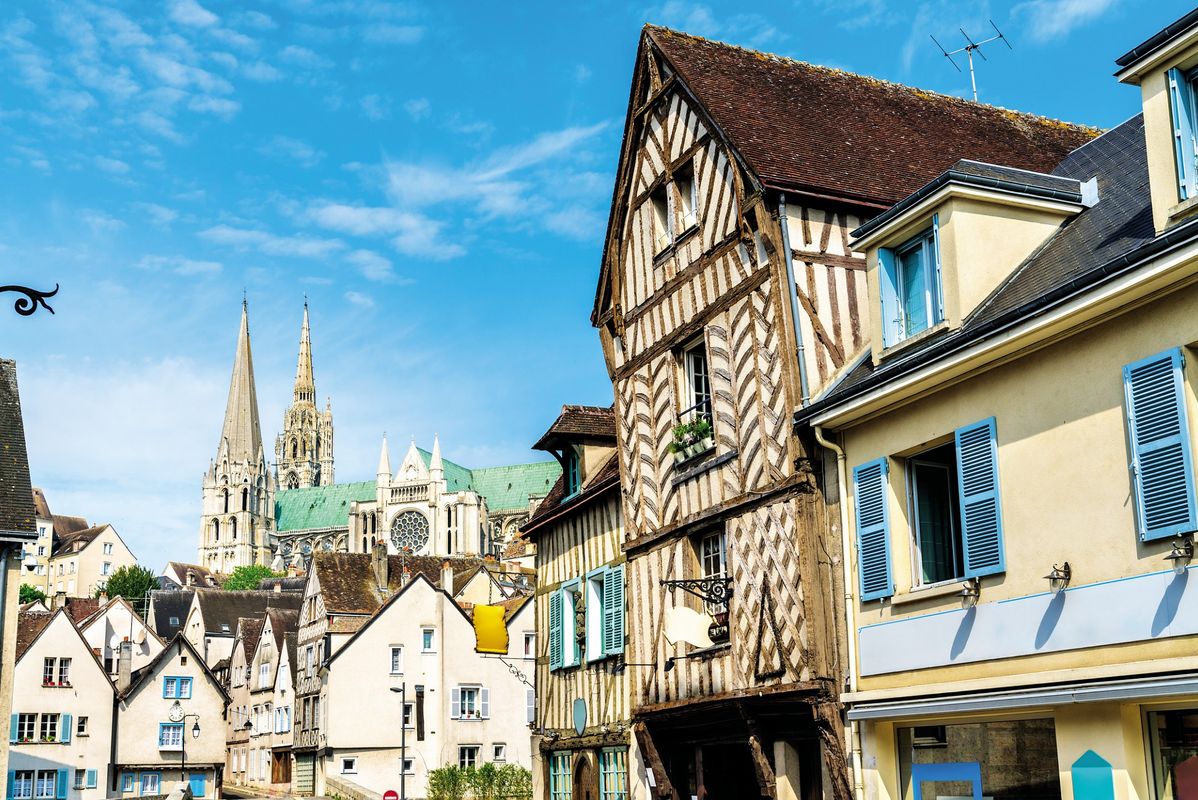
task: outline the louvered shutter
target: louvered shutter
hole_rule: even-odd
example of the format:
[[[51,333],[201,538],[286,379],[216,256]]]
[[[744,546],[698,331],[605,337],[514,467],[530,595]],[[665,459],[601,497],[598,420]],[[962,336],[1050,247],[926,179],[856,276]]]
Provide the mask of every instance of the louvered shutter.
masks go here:
[[[856,467],[853,471],[858,553],[858,565],[861,600],[866,601],[893,595],[889,541],[887,476],[888,472],[887,460],[883,458]]]
[[[489,719],[489,689],[485,687],[479,688],[479,707],[480,717],[483,719]]]
[[[604,573],[603,581],[604,585],[603,605],[604,619],[604,635],[603,648],[605,656],[624,653],[625,627],[624,566],[620,566],[608,568]]]
[[[560,669],[563,665],[563,599],[562,594],[559,590],[549,594],[549,664],[550,670]]]
[[[1180,349],[1174,349],[1126,366],[1123,372],[1130,444],[1132,477],[1136,498],[1137,528],[1141,540],[1153,540],[1195,530],[1196,522],[1193,469],[1183,381],[1183,358]]]
[[[902,314],[899,302],[894,251],[888,248],[879,248],[877,252],[878,264],[878,276],[881,300],[881,315],[883,346],[888,347],[900,341],[902,328]]]
[[[932,222],[933,242],[933,252],[932,257],[934,268],[933,276],[934,282],[933,289],[935,305],[933,311],[936,318],[928,324],[936,324],[944,320],[943,293],[939,228],[938,214],[934,214]]]
[[[86,772],[86,788],[96,788],[97,784],[97,771],[94,769],[88,769]]]
[[[451,691],[451,719],[459,719],[461,716],[461,693],[460,688],[454,687]]]
[[[989,419],[958,429],[955,434],[958,485],[966,577],[976,577],[1005,572],[1005,558],[1003,542],[1001,505],[998,476],[998,460],[995,419]]]
[[[15,796],[15,771],[9,770],[7,777],[7,788],[5,797],[12,798]]]
[[[1183,73],[1178,69],[1169,69],[1167,76],[1170,98],[1172,126],[1179,191],[1179,199],[1184,200],[1193,195],[1195,190],[1196,153],[1195,134],[1195,111],[1192,105],[1192,91]]]
[[[14,743],[17,742],[19,734],[19,714],[12,714],[10,718],[10,743]]]
[[[64,768],[57,771],[57,777],[56,796],[57,800],[66,800],[69,788],[69,770]]]
[[[72,736],[72,714],[63,714],[60,719],[61,724],[59,734],[59,741],[63,743],[70,743]]]
[[[526,690],[526,722],[531,725],[536,723],[536,711],[535,690],[530,688]]]

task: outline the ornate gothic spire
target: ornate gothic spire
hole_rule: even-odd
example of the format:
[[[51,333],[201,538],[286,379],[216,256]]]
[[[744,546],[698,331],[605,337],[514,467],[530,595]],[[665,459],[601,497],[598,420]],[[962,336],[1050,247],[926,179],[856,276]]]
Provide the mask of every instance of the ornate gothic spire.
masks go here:
[[[244,298],[237,345],[222,433],[222,444],[227,442],[229,459],[234,462],[251,463],[262,453],[262,446],[248,326],[248,308]]]
[[[314,403],[315,393],[311,349],[308,305],[305,299],[296,376],[294,390],[294,398],[295,402],[305,401]]]
[[[377,475],[380,481],[381,481],[384,474],[389,481],[391,474],[390,459],[386,435],[384,432],[377,471]]]

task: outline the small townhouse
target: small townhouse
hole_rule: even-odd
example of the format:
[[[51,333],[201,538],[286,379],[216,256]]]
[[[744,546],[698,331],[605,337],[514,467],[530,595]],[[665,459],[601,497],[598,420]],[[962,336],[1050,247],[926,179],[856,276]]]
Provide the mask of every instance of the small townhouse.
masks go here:
[[[0,358],[0,447],[5,455],[0,461],[0,720],[9,717],[14,696],[19,604],[19,589],[22,575],[21,560],[23,551],[37,539],[36,517],[30,480],[15,362]],[[0,747],[0,775],[9,775],[9,748]]]
[[[15,691],[8,738],[7,797],[16,800],[99,800],[108,796],[115,688],[111,680],[66,611],[61,609],[53,613],[27,613],[20,616],[16,653]]]
[[[534,798],[597,797],[606,800],[645,800],[650,796],[643,761],[632,734],[630,695],[633,673],[625,662],[626,617],[624,584],[623,523],[613,409],[568,405],[533,448],[552,453],[562,465],[562,475],[521,532],[535,548],[538,582],[536,608],[537,696],[533,727]]]
[[[230,715],[230,719],[245,720],[246,742],[241,748],[236,762],[239,782],[254,787],[287,792],[291,787],[291,736],[294,696],[292,671],[298,615],[297,611],[271,608],[255,627],[250,620],[242,619],[249,631],[257,627],[258,635],[242,649],[247,658],[238,677],[236,661],[230,670],[231,682],[242,682],[240,696],[244,698],[240,715]]]
[[[181,562],[169,561],[160,573],[158,578],[161,589],[181,589],[194,587],[205,588],[220,588],[223,576],[203,566]]]
[[[106,585],[108,577],[120,567],[131,567],[137,564],[136,558],[111,524],[101,524],[55,537],[53,550],[48,560],[49,569],[47,594],[74,597],[91,598]]]
[[[280,586],[270,591],[253,590],[235,591],[199,588],[194,589],[191,603],[183,622],[183,629],[187,638],[202,654],[208,664],[214,666],[231,655],[238,621],[241,617],[261,617],[271,608],[297,610],[302,603],[303,595],[298,592],[284,592]]]
[[[26,543],[22,557],[21,581],[46,592],[48,585],[48,564],[55,536],[55,519],[51,512],[43,490],[37,487],[32,487],[35,516],[36,540]],[[86,521],[82,520],[79,529],[88,527]]]
[[[222,681],[230,698],[230,703],[226,715],[226,784],[243,785],[247,782],[250,771],[248,748],[250,733],[254,722],[250,712],[250,666],[264,622],[264,618],[243,618],[239,619],[233,649],[225,668],[217,667],[214,671]]]
[[[167,793],[186,781],[194,798],[219,798],[224,774],[226,732],[225,715],[229,697],[205,663],[197,649],[182,635],[176,635],[153,661],[135,673],[121,674],[118,678],[118,720],[112,752],[112,779],[107,796],[127,798]]]
[[[184,630],[183,626],[191,607],[195,592],[191,589],[162,589],[149,592],[149,600],[145,620],[163,641],[168,641]]]
[[[477,574],[479,559],[426,556],[388,556],[381,542],[372,554],[318,554],[314,557],[298,641],[296,680],[301,692],[294,708],[295,793],[380,793],[398,787],[401,776],[413,792],[426,785],[428,771],[444,765],[518,764],[530,769],[529,710],[533,703],[532,603],[526,595],[503,600],[494,605],[473,605],[454,598]],[[476,637],[475,621],[482,625],[483,639]]]
[[[798,414],[834,456],[852,557],[846,560],[851,667],[846,695],[858,790],[867,798],[991,797],[1168,800],[1198,797],[1198,591],[1189,587],[1198,518],[1194,469],[1198,251],[1195,71],[1198,66],[1198,16],[1195,10],[1117,59],[1119,81],[1140,87],[1143,111],[1040,172],[963,160],[854,232],[854,247],[867,252],[873,343],[825,394]]]
[[[145,666],[157,656],[165,646],[165,642],[148,626],[125,598],[118,596],[108,600],[96,611],[79,623],[80,632],[101,663],[107,675],[115,681],[117,677],[122,646],[127,645],[130,667],[134,672]]]

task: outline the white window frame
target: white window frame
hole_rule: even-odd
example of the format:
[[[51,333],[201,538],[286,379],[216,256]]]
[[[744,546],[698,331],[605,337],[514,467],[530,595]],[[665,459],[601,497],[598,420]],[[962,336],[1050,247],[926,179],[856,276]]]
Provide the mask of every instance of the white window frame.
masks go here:
[[[459,719],[481,719],[481,686],[477,685],[464,685],[459,687]],[[471,693],[472,701],[472,709],[468,714],[466,700],[467,692]]]
[[[161,777],[159,773],[155,772],[142,772],[139,777],[139,796],[152,795],[156,795],[160,793]]]
[[[604,577],[606,570],[601,569],[588,574],[584,586],[586,596],[584,608],[585,622],[585,658],[588,663],[597,661],[605,658],[604,640]]]
[[[506,743],[499,742],[492,745],[492,762],[506,762]]]
[[[404,674],[403,654],[403,645],[389,645],[389,674],[394,675],[400,675]]]
[[[728,571],[726,530],[719,528],[700,533],[698,551],[700,566],[700,575],[704,578],[714,578],[727,577]],[[727,605],[723,603],[705,603],[707,612],[711,614],[721,613],[727,610]]]
[[[464,769],[470,766],[480,767],[482,747],[480,744],[463,744],[458,746],[458,764],[460,768]],[[470,760],[471,764],[466,764],[466,753],[473,750],[473,756]]]
[[[421,628],[421,641],[422,653],[432,653],[436,652],[436,628],[427,626]]]
[[[672,245],[675,239],[675,214],[672,187],[667,183],[651,193],[648,201],[652,218],[654,249],[655,254],[660,253]],[[659,201],[664,195],[664,205]]]
[[[342,757],[340,774],[357,774],[357,757]]]
[[[35,770],[14,770],[13,785],[13,796],[14,800],[31,800],[34,794],[35,776]]]
[[[40,769],[35,771],[34,780],[35,789],[34,796],[40,800],[47,800],[50,798],[55,798],[57,794],[57,769],[46,770]]]
[[[535,659],[536,655],[536,633],[527,631],[523,633],[524,650],[523,648],[524,658]]]

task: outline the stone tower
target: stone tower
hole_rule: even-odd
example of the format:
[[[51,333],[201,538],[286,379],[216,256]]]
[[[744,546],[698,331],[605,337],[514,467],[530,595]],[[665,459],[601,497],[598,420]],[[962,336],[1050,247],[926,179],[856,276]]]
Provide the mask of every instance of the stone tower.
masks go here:
[[[269,565],[272,546],[275,483],[263,451],[249,337],[247,305],[243,299],[242,315],[222,432],[216,455],[204,477],[199,555],[199,564],[221,573],[228,573],[238,566],[254,564]]]
[[[276,477],[281,488],[288,489],[330,485],[334,482],[333,426],[331,404],[327,401],[325,411],[318,411],[315,402],[315,390],[312,361],[308,306],[305,301],[293,398],[293,402],[284,415],[283,433],[276,438]]]

